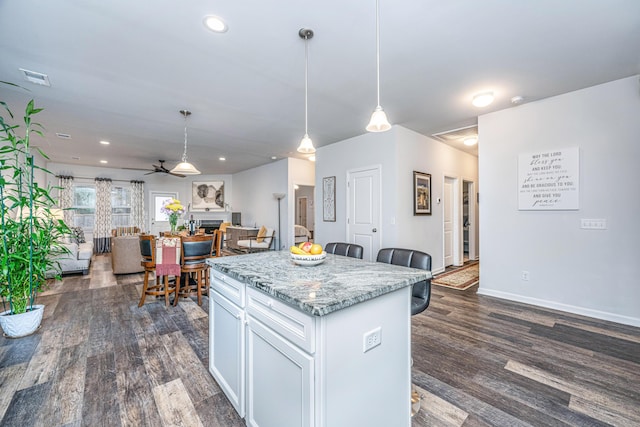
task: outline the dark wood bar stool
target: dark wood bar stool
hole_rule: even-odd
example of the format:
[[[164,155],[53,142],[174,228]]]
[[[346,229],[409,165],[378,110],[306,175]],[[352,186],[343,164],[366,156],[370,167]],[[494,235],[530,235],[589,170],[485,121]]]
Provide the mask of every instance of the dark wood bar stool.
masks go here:
[[[205,261],[208,257],[219,256],[219,243],[215,243],[220,237],[218,230],[215,230],[213,235],[205,235],[183,236],[181,239],[182,250],[181,251],[181,276],[176,278],[176,298],[173,305],[177,305],[178,297],[188,297],[194,290],[197,294],[198,305],[202,304],[201,298],[203,293],[208,295],[208,266]],[[195,275],[195,281],[192,285],[190,281],[191,275]],[[180,283],[184,280],[184,284]]]
[[[159,296],[165,296],[165,306],[169,306],[169,294],[176,293],[176,286],[169,282],[168,274],[164,276],[164,282],[160,281],[156,273],[156,240],[154,235],[142,235],[139,237],[140,247],[140,251],[142,258],[141,264],[144,269],[144,279],[143,288],[140,301],[138,305],[140,307],[144,304],[146,295]],[[154,273],[154,284],[149,286],[149,274]],[[174,295],[174,300],[177,298]]]

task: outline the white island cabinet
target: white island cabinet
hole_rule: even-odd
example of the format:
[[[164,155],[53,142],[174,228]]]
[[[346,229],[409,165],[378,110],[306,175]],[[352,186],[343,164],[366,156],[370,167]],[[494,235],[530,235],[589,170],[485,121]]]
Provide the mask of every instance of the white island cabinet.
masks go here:
[[[341,426],[395,427],[410,426],[410,284],[426,278],[427,272],[329,255],[321,266],[301,267],[291,263],[286,253],[273,252],[208,260],[211,266],[210,331],[210,371],[247,425],[264,427]]]

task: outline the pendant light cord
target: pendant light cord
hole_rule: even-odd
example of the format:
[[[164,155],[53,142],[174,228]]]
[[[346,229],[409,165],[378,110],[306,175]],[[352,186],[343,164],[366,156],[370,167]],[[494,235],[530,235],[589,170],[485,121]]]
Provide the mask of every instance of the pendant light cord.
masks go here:
[[[377,106],[380,107],[380,56],[379,25],[379,0],[376,0],[376,57],[377,79]]]
[[[187,118],[190,113],[183,109],[182,113],[184,116],[185,123],[184,130],[184,150],[182,158],[182,162],[185,163],[187,162]]]
[[[305,36],[305,135],[308,135],[308,36]]]

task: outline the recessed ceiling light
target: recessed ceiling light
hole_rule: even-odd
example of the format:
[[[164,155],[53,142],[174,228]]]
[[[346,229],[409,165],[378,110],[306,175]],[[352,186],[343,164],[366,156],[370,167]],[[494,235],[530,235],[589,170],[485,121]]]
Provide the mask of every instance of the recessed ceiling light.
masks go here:
[[[226,158],[224,157],[219,157],[219,160],[222,161],[226,161]]]
[[[476,144],[477,144],[478,140],[477,137],[468,137],[470,138],[465,138],[463,142],[465,146],[472,146]]]
[[[278,158],[276,156],[272,156],[271,158],[272,160],[276,160]]]
[[[316,156],[314,155],[312,155],[308,157],[308,160],[314,162],[316,161]]]
[[[473,98],[472,103],[472,104],[477,107],[485,107],[489,105],[493,102],[494,98],[494,96],[493,92],[486,92],[475,95]]]
[[[100,160],[100,163],[102,164],[106,164],[109,162],[106,160]]]
[[[74,156],[70,157],[73,159],[71,160],[80,160],[80,157]]]
[[[109,145],[110,143],[110,142],[105,140],[101,140],[100,143],[100,144],[105,145]]]
[[[227,31],[228,27],[221,17],[213,15],[205,16],[204,21],[205,26],[210,30],[217,33],[223,33]]]

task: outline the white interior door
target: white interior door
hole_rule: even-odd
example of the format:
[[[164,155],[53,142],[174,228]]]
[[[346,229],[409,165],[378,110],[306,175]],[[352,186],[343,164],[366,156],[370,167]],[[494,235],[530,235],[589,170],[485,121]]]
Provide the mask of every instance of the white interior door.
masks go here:
[[[454,264],[453,248],[454,246],[454,235],[453,212],[453,181],[449,178],[445,177],[443,196],[443,213],[444,235],[444,267],[446,267]]]
[[[160,232],[169,231],[170,227],[168,219],[168,216],[161,212],[161,208],[166,200],[172,198],[178,199],[178,193],[174,192],[150,192],[150,207],[149,214],[150,234],[158,236]]]
[[[369,261],[375,261],[381,245],[380,221],[381,213],[380,203],[381,199],[381,174],[379,166],[373,168],[348,172],[348,199],[347,236],[348,242],[360,245],[364,248],[363,259]]]

